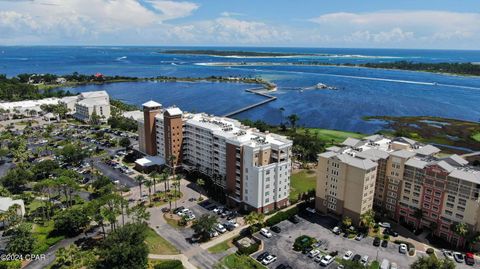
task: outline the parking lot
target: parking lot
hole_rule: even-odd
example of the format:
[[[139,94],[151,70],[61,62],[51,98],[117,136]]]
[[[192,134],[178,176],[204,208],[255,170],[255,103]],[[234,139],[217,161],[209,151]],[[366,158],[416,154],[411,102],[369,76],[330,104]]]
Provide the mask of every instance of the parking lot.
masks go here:
[[[373,246],[373,238],[368,237],[358,241],[351,239],[345,238],[341,235],[336,235],[332,233],[330,229],[336,225],[337,221],[329,217],[315,215],[317,216],[303,216],[300,223],[294,224],[287,220],[278,224],[282,231],[279,233],[272,232],[273,236],[268,238],[258,234],[257,236],[263,240],[264,244],[264,250],[252,255],[256,259],[260,253],[266,251],[277,256],[277,261],[267,267],[274,268],[281,264],[288,264],[293,268],[320,268],[319,264],[307,255],[293,250],[293,245],[296,238],[302,235],[307,235],[326,242],[320,248],[323,252],[328,254],[333,251],[338,251],[338,257],[342,257],[346,251],[352,251],[354,255],[358,254],[362,256],[369,255],[369,262],[376,260],[381,261],[386,258],[391,262],[395,262],[401,268],[408,268],[411,263],[420,255],[426,255],[417,251],[417,257],[410,257],[404,254],[400,254],[398,250],[398,245],[390,241],[386,248]],[[325,268],[336,268],[337,264],[334,262]]]

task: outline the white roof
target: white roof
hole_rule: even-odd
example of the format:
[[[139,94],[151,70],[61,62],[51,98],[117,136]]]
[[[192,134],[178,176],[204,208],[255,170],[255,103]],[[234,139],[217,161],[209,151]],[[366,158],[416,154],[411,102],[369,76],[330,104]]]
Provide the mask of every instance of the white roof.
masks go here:
[[[81,97],[86,98],[104,97],[108,97],[109,96],[107,92],[105,91],[90,91],[88,92],[84,92],[80,94]]]
[[[411,158],[405,162],[405,166],[406,165],[420,169],[422,169],[429,163],[425,161],[415,158]]]
[[[373,160],[375,161],[381,159],[387,159],[389,156],[388,152],[381,150],[373,148],[357,153],[356,156],[361,157],[367,159]]]
[[[454,169],[449,175],[449,176],[463,180],[469,181],[478,184],[480,184],[480,171],[468,169]]]
[[[139,110],[134,110],[136,111],[127,111],[121,114],[125,118],[129,118],[137,121],[139,120],[143,120],[144,114],[143,112]]]
[[[182,115],[183,112],[177,107],[171,107],[164,110],[171,116],[175,116]]]
[[[151,100],[147,102],[142,105],[144,107],[161,107],[161,104],[158,103],[152,100]]]
[[[85,99],[80,101],[76,104],[83,106],[87,106],[87,107],[103,105],[109,105],[108,101],[104,100],[92,99]]]
[[[414,150],[416,153],[422,155],[427,156],[435,154],[441,151],[440,149],[434,146],[428,144],[420,148]]]
[[[136,160],[135,163],[143,167],[149,167],[155,165],[161,165],[165,164],[165,160],[162,158],[158,156],[147,156],[143,158],[141,158]]]
[[[23,200],[19,199],[20,200],[13,200],[12,198],[8,197],[0,197],[0,212],[6,212],[12,205],[16,204],[20,205],[22,212],[23,215],[25,213],[24,204]]]
[[[463,166],[468,164],[468,161],[467,161],[458,155],[456,154],[455,154],[448,156],[449,157],[442,159],[451,164],[455,166]]]
[[[398,151],[391,152],[390,155],[402,158],[409,158],[414,156],[415,154],[415,152],[406,150],[396,150]]]
[[[29,100],[14,102],[6,102],[0,103],[0,108],[7,110],[12,110],[16,108],[21,109],[28,109],[36,107],[39,107],[44,104],[49,105],[47,104],[55,105],[59,103],[60,99],[58,98],[43,98],[45,99],[33,100]]]
[[[335,156],[343,162],[355,167],[365,170],[367,170],[378,166],[378,164],[368,159],[363,159],[359,158],[346,154],[338,154]]]

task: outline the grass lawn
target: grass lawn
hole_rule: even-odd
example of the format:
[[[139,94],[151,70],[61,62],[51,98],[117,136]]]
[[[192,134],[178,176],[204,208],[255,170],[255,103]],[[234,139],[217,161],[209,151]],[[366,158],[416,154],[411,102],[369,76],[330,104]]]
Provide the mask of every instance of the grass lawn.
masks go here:
[[[149,249],[149,253],[154,254],[163,254],[168,255],[175,254],[179,254],[180,252],[169,242],[156,233],[153,229],[149,228],[148,228],[147,232],[147,236],[145,242],[147,245]]]
[[[184,267],[181,263],[181,262],[179,263],[175,260],[154,260],[150,259],[149,262],[148,268],[151,269],[153,269],[155,265],[159,265],[160,264],[165,266],[169,265],[170,267],[168,268],[173,269],[183,269]]]
[[[289,197],[290,201],[295,202],[298,200],[298,195],[301,193],[307,192],[312,189],[314,190],[316,187],[316,174],[314,170],[301,170],[291,176],[291,188],[290,195]]]
[[[373,269],[379,269],[380,267],[380,265],[378,261],[373,261],[370,265],[370,267],[368,268]]]
[[[315,134],[317,138],[318,138],[326,142],[327,146],[333,145],[332,144],[332,140],[334,145],[335,144],[343,142],[346,138],[350,137],[355,138],[362,138],[366,136],[367,135],[353,132],[335,130],[316,128],[308,128],[312,134]],[[304,132],[305,132],[305,129],[301,128],[303,129],[299,129],[300,132],[300,130]]]
[[[36,199],[35,199],[29,204],[28,204],[27,208],[28,212],[32,212],[39,208],[40,207],[44,206],[45,203],[43,201]]]
[[[174,219],[169,217],[167,217],[167,214],[169,215],[171,213],[167,213],[165,214],[163,216],[164,218],[167,223],[168,224],[174,228],[178,229],[180,228],[184,228],[178,224],[178,219]],[[172,213],[172,216],[174,216],[176,215]]]
[[[265,269],[266,267],[262,265],[250,257],[245,255],[232,254],[223,258],[220,262],[221,265],[227,268],[232,269]]]
[[[228,239],[220,243],[209,248],[208,249],[209,252],[212,253],[219,253],[224,252],[233,247],[232,239]]]
[[[33,234],[36,240],[34,251],[35,254],[40,254],[45,252],[49,247],[54,245],[65,238],[63,235],[51,235],[51,234],[54,229],[54,221],[50,221],[45,223],[45,225],[43,225],[33,224],[32,228]]]
[[[480,142],[480,133],[477,133],[473,135],[472,138],[476,141]]]

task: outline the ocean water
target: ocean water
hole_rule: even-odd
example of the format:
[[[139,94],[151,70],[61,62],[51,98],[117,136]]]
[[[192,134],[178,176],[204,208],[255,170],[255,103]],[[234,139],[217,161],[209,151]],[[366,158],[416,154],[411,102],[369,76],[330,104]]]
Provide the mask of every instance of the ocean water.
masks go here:
[[[237,115],[238,118],[260,119],[272,123],[279,123],[282,119],[280,108],[285,108],[284,116],[296,112],[300,117],[300,125],[371,133],[383,128],[385,123],[380,121],[369,122],[362,120],[363,116],[380,115],[403,116],[429,115],[475,121],[480,120],[480,78],[405,71],[329,66],[293,66],[285,64],[304,61],[318,61],[336,63],[353,63],[380,62],[404,60],[422,62],[480,62],[480,51],[404,50],[368,49],[262,48],[189,48],[194,49],[213,49],[314,54],[316,56],[274,57],[219,57],[204,55],[185,55],[163,54],[162,50],[175,48],[171,47],[0,47],[0,74],[11,76],[21,73],[48,73],[65,74],[75,72],[86,74],[99,72],[109,75],[120,75],[144,77],[160,76],[203,77],[214,75],[231,76],[260,76],[277,84],[279,90],[273,93],[278,99],[265,105]],[[211,83],[207,82],[191,83],[171,83],[140,82],[82,86],[71,89],[76,92],[105,89],[113,97],[138,106],[148,100],[153,99],[166,105],[176,105],[185,110],[222,115],[226,113],[262,100],[262,97],[244,92],[253,85],[230,83]],[[302,89],[321,83],[337,87],[337,91]],[[219,62],[249,63],[241,66],[211,66]]]

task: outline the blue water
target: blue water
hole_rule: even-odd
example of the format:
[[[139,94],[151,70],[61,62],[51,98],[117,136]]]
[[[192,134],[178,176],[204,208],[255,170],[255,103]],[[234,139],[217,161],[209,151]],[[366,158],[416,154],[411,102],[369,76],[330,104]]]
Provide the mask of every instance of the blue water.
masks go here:
[[[421,72],[328,66],[310,66],[264,65],[269,62],[275,64],[304,61],[322,61],[334,63],[347,63],[381,62],[402,60],[422,62],[480,62],[480,51],[404,50],[372,49],[322,49],[290,48],[212,48],[216,49],[273,52],[313,53],[318,55],[286,58],[241,58],[162,54],[165,47],[0,47],[0,72],[12,76],[21,73],[50,73],[63,74],[75,72],[86,74],[99,72],[109,75],[122,75],[144,77],[160,76],[203,77],[212,75],[233,76],[260,76],[277,84],[280,89],[272,95],[278,96],[278,100],[236,116],[239,118],[261,119],[275,124],[281,121],[280,107],[285,109],[284,115],[295,113],[300,116],[300,125],[372,133],[384,127],[385,123],[381,121],[365,122],[361,117],[372,115],[410,116],[429,115],[475,121],[480,120],[480,78],[444,75]],[[259,101],[263,98],[243,91],[253,85],[221,83],[164,83],[142,82],[83,86],[73,90],[78,91],[105,89],[114,97],[138,105],[150,99],[169,105],[175,104],[188,111],[202,111],[220,115]],[[245,62],[251,64],[261,62],[265,64],[256,66],[206,66],[201,64],[215,62]],[[338,91],[307,90],[299,91],[303,87],[310,87],[318,83],[323,83],[337,87]]]

